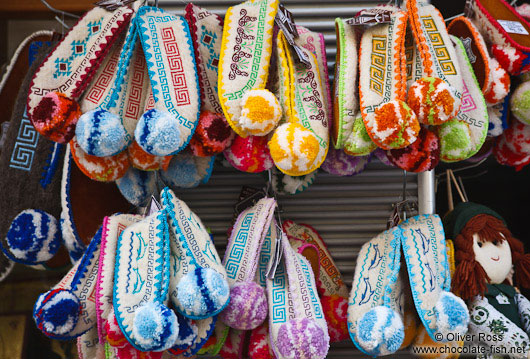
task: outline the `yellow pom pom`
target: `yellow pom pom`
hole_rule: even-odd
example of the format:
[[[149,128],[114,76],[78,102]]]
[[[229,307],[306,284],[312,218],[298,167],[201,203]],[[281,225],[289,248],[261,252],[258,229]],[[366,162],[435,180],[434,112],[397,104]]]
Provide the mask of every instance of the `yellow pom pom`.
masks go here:
[[[241,114],[238,122],[241,128],[250,135],[259,136],[265,136],[275,128],[280,120],[282,113],[280,105],[276,97],[269,91],[264,89],[259,90],[255,89],[248,92],[243,96],[241,104],[242,106]]]
[[[288,123],[282,125],[277,128],[269,143],[270,152],[276,166],[284,173],[293,176],[298,176],[306,174],[315,170],[317,165],[316,161],[318,157],[320,148],[319,143],[315,135],[298,123]]]

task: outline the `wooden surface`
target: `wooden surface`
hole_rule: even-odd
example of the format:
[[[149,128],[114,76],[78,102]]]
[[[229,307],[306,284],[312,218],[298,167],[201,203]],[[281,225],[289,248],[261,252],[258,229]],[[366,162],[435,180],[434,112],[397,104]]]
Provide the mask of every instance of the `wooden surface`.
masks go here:
[[[0,19],[17,19],[40,18],[53,18],[54,14],[39,0],[0,0]],[[98,0],[48,0],[48,3],[55,8],[61,10],[72,13],[81,14],[94,6],[93,3]]]

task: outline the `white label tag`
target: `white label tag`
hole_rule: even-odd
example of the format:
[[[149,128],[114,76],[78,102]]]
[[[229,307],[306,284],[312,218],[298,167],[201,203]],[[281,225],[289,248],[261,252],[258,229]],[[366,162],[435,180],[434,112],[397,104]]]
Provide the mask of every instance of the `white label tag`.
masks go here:
[[[506,32],[511,33],[525,35],[529,35],[528,31],[525,28],[521,23],[517,21],[501,20],[497,20],[498,22],[503,28]]]

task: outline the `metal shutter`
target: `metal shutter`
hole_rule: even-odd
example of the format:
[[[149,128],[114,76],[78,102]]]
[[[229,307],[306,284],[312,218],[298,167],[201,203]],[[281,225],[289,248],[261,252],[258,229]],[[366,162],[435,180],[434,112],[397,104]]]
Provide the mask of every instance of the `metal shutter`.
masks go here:
[[[403,171],[383,165],[379,161],[373,160],[364,172],[354,177],[336,177],[320,171],[313,185],[303,193],[293,196],[279,196],[279,203],[283,211],[282,218],[312,225],[323,237],[346,282],[350,286],[352,281],[357,255],[362,244],[386,228],[386,222],[394,203],[402,199]],[[191,209],[196,212],[213,233],[216,246],[222,257],[227,239],[226,234],[232,218],[233,206],[237,200],[242,185],[261,187],[266,184],[263,176],[243,173],[217,165],[208,184],[189,190],[177,190],[177,195],[188,203]],[[323,33],[325,38],[329,73],[333,77],[336,49],[334,19],[338,17],[353,17],[358,11],[382,2],[331,0],[324,3],[319,0],[281,0],[283,4],[293,13],[296,23],[315,31]],[[331,345],[328,358],[368,358],[356,349],[350,340]],[[228,7],[242,2],[230,0],[195,0],[194,3],[222,16]],[[407,197],[417,201],[419,175],[407,174]],[[168,11],[182,15],[186,2],[182,1],[160,0],[159,5]],[[423,199],[433,199],[432,178],[428,176],[421,178]],[[407,352],[392,356],[406,358],[412,356]]]

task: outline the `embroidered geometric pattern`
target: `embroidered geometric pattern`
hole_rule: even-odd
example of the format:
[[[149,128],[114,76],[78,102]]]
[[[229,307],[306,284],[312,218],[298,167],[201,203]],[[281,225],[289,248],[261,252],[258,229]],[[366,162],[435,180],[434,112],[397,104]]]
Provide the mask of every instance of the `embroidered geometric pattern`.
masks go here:
[[[248,236],[254,213],[248,213],[245,217],[241,222],[240,227],[237,234],[234,239],[229,256],[225,263],[225,268],[229,279],[235,279],[237,273],[241,271],[240,267],[244,265],[241,260],[245,252],[244,248],[247,243]]]
[[[90,88],[85,96],[85,100],[95,104],[100,104],[101,100],[107,89],[111,86],[111,82],[117,66],[119,58],[119,52],[115,51],[112,55],[94,83]]]
[[[284,265],[280,264],[277,269],[275,276],[272,280],[272,294],[270,298],[269,297],[269,302],[272,306],[272,315],[273,323],[280,323],[284,322],[288,320],[288,315],[286,311],[287,305],[287,293],[286,289],[287,287],[285,270]]]
[[[188,91],[181,57],[179,51],[173,28],[169,27],[161,29],[161,38],[166,54],[166,58],[168,62],[172,83],[175,90],[175,98],[178,106],[186,105],[190,105],[190,99]]]
[[[373,36],[372,43],[371,65],[370,68],[370,89],[375,92],[383,96],[383,85],[385,81],[386,48],[387,40],[386,36]]]
[[[463,83],[463,89],[462,102],[460,110],[462,112],[467,112],[471,111],[476,110],[477,107],[465,83]]]
[[[69,58],[57,58],[55,61],[55,66],[56,70],[54,73],[54,78],[56,78],[60,76],[69,76],[71,73],[71,63]]]
[[[144,56],[136,56],[136,60],[133,65],[132,74],[129,81],[129,88],[127,94],[127,107],[125,110],[125,117],[135,119],[140,116],[141,106],[142,106],[141,101],[143,89],[144,78],[146,73],[144,70],[146,69],[146,65]],[[142,49],[138,49],[135,51],[139,51]]]
[[[23,116],[10,161],[9,167],[27,171],[30,171],[32,164],[35,152],[39,139],[39,135],[27,117],[27,112],[25,111]]]
[[[448,75],[457,75],[456,69],[451,59],[448,51],[445,45],[442,37],[437,28],[432,16],[422,16],[421,18],[426,32],[429,37],[431,42],[434,49],[434,53],[437,59],[443,74]]]

